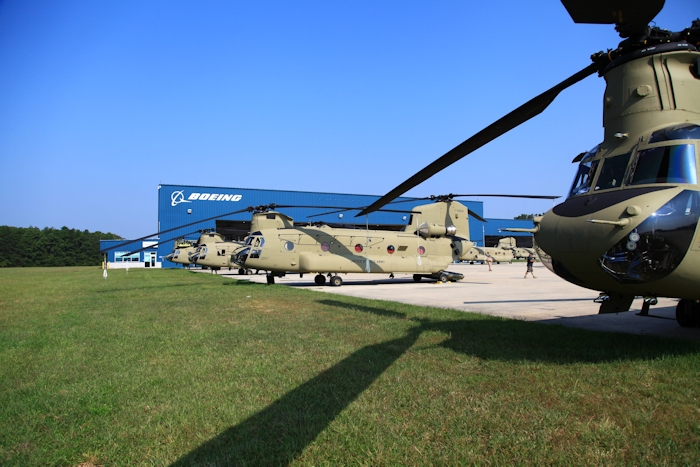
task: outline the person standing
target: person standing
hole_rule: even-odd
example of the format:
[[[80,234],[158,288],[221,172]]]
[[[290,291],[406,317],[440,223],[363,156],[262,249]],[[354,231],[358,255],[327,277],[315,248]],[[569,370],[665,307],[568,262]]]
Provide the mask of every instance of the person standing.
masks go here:
[[[532,274],[532,278],[536,278],[536,276],[534,276],[533,267],[535,260],[535,259],[532,253],[531,252],[527,258],[527,267],[526,272],[524,278],[527,278],[528,273]]]
[[[487,252],[485,258],[485,260],[488,266],[490,272],[491,270],[492,272],[492,267],[493,259],[490,254],[490,253]]]

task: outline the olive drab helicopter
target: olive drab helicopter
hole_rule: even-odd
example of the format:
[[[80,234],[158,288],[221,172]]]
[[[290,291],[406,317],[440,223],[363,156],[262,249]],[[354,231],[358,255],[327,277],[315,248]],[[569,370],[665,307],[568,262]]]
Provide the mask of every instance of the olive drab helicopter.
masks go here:
[[[273,285],[275,278],[290,273],[317,273],[314,280],[317,285],[326,284],[326,273],[332,286],[342,286],[341,273],[376,273],[380,274],[413,273],[413,279],[418,282],[423,278],[430,278],[444,282],[463,278],[461,274],[447,271],[446,268],[472,247],[473,243],[469,240],[469,215],[483,221],[481,217],[475,214],[459,202],[449,199],[430,204],[417,206],[412,209],[409,224],[401,231],[338,228],[325,225],[295,226],[292,218],[277,211],[263,211],[254,213],[251,225],[251,232],[242,248],[233,253],[233,261],[242,267],[268,271],[267,282]]]
[[[603,102],[604,141],[573,159],[579,164],[574,182],[566,200],[535,220],[534,229],[508,229],[533,232],[535,248],[542,262],[557,275],[577,285],[599,291],[600,313],[628,311],[635,296],[645,297],[640,315],[648,315],[649,306],[657,303],[657,297],[679,298],[675,316],[681,326],[700,326],[700,234],[697,227],[700,216],[700,187],[698,183],[698,157],[700,142],[700,20],[693,20],[691,26],[677,33],[648,25],[663,7],[664,0],[635,1],[631,0],[603,1],[561,0],[575,23],[613,24],[623,39],[616,49],[592,54],[592,64],[519,107],[446,153],[357,215],[364,215],[379,208],[458,160],[543,111],[562,90],[595,73],[606,79],[606,89]]]

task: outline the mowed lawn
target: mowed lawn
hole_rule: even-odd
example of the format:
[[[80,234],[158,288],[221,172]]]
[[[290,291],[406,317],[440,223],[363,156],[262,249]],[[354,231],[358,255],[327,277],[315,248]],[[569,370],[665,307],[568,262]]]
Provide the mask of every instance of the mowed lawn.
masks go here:
[[[700,345],[696,342],[588,331],[380,301],[374,301],[241,281],[180,270],[111,270],[106,280],[99,268],[0,268],[0,466],[258,465],[505,465],[569,464],[574,465],[697,465],[700,461]]]

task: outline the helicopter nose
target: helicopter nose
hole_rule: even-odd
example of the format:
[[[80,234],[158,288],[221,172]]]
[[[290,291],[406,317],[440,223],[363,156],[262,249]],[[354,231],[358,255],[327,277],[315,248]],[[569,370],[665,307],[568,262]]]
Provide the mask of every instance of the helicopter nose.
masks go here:
[[[600,259],[600,264],[605,272],[619,282],[629,284],[659,280],[672,272],[680,264],[690,247],[700,215],[700,192],[685,190],[672,199],[652,214],[604,254]]]

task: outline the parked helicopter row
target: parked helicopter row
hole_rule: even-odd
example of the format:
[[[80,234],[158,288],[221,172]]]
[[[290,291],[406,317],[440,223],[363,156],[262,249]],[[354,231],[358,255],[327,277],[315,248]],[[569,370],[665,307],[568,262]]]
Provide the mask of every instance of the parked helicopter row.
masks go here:
[[[477,262],[485,262],[487,254],[491,256],[494,262],[498,264],[502,262],[506,262],[510,263],[514,260],[527,258],[531,254],[535,254],[534,249],[518,247],[514,237],[506,237],[499,239],[497,246],[491,247],[475,246],[462,256],[460,260],[472,263]]]
[[[486,221],[453,198],[465,195],[430,196],[434,202],[412,208],[408,224],[401,231],[340,228],[323,225],[297,226],[292,218],[274,209],[275,205],[245,209],[252,211],[251,232],[243,243],[226,241],[222,235],[211,232],[202,233],[194,251],[188,255],[189,262],[215,269],[238,267],[241,274],[253,269],[267,271],[267,280],[270,285],[279,277],[292,273],[304,274],[315,273],[315,284],[324,285],[327,276],[332,286],[342,285],[341,273],[389,274],[392,278],[394,273],[412,273],[415,282],[427,278],[443,281],[463,279],[461,274],[446,270],[450,264],[469,259],[474,245],[469,238],[469,216]],[[511,238],[498,249],[512,261],[515,240]],[[506,195],[531,198],[556,198],[550,196]],[[170,258],[183,255],[177,247]]]
[[[316,273],[315,282],[320,285],[326,283],[326,274],[333,286],[341,286],[342,280],[339,274],[352,272],[384,274],[413,273],[416,281],[426,278],[444,281],[463,278],[460,274],[447,271],[448,266],[461,258],[474,244],[469,240],[468,207],[450,198],[414,208],[407,226],[401,231],[336,228],[325,225],[296,226],[292,218],[274,209],[275,205],[255,207],[251,222],[251,232],[244,243],[225,241],[222,235],[209,232],[201,235],[197,245],[181,242],[167,258],[177,262],[186,262],[214,268],[237,267],[239,271],[266,270],[268,283],[274,283],[274,279],[289,273]]]

